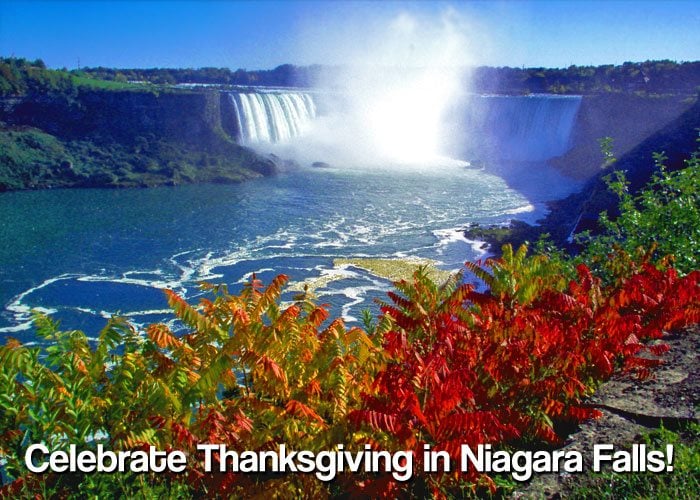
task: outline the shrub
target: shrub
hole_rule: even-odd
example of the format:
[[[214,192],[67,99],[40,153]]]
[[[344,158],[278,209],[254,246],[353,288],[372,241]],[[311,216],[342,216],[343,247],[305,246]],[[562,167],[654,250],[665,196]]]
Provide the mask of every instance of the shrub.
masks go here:
[[[434,451],[445,450],[458,465],[462,443],[474,447],[483,442],[507,447],[517,441],[559,443],[553,423],[564,420],[577,421],[598,415],[581,401],[619,368],[644,377],[659,361],[654,357],[668,349],[664,344],[642,344],[641,339],[659,339],[664,330],[700,320],[699,271],[680,279],[672,268],[662,272],[647,263],[634,269],[613,285],[605,286],[583,265],[578,266],[578,278],[566,284],[557,262],[540,255],[527,257],[525,246],[514,252],[506,245],[501,259],[488,259],[483,267],[469,262],[466,266],[490,286],[485,293],[476,292],[470,285],[453,283],[441,289],[419,272],[412,281],[395,284],[401,295],[390,291],[391,304],[384,304],[382,310],[395,322],[383,345],[390,361],[374,382],[378,393],[365,399],[366,407],[351,414],[350,418],[376,434],[374,439],[396,450],[411,449],[419,461],[426,442]],[[425,488],[437,497],[458,491],[464,482],[488,485],[495,490],[492,479],[472,471],[465,474],[424,474],[419,483],[404,488]],[[388,478],[382,478],[368,493],[372,495],[387,489]]]
[[[26,347],[13,340],[0,349],[0,451],[6,458],[5,470],[13,477],[27,476],[22,457],[29,443],[44,441],[52,449],[65,449],[72,443],[84,450],[104,441],[112,450],[129,450],[152,444],[161,449],[177,448],[193,452],[200,442],[225,443],[235,450],[265,450],[284,442],[294,449],[322,450],[343,443],[351,444],[359,440],[345,417],[360,402],[360,392],[368,389],[381,358],[377,344],[382,335],[370,339],[359,327],[347,330],[340,319],[321,329],[328,316],[327,309],[304,299],[282,309],[279,304],[280,291],[287,278],[279,275],[265,290],[255,278],[238,297],[229,294],[225,287],[205,287],[215,294],[215,300],[203,300],[199,311],[171,292],[167,292],[170,305],[189,332],[177,338],[164,324],[150,325],[144,338],[123,320],[113,319],[102,332],[93,348],[82,331],[58,332],[57,325],[41,315],[36,318],[39,336],[51,343],[45,347]],[[183,477],[194,491],[228,494],[242,488],[248,493],[264,487],[307,492],[324,489],[323,484],[309,476],[247,478],[239,474],[204,474],[197,459],[192,458],[189,471]],[[55,473],[48,479],[59,491],[72,480]]]
[[[37,314],[35,322],[42,346],[25,346],[13,339],[0,349],[0,447],[4,474],[15,480],[0,489],[0,494],[64,495],[75,489],[87,493],[121,492],[125,495],[272,495],[285,496],[341,494],[375,496],[417,495],[458,496],[481,487],[496,491],[494,478],[477,472],[427,473],[422,464],[424,445],[445,453],[458,465],[462,445],[490,444],[497,449],[558,444],[557,424],[595,417],[599,412],[585,404],[585,397],[618,370],[646,377],[668,347],[659,341],[665,331],[700,321],[700,270],[678,274],[668,259],[658,259],[650,252],[631,255],[619,248],[607,256],[606,269],[611,279],[601,280],[584,263],[575,267],[560,255],[553,258],[505,246],[501,258],[465,264],[488,288],[479,292],[455,274],[440,287],[430,279],[427,269],[419,268],[410,280],[400,280],[382,305],[379,321],[365,317],[365,329],[345,327],[341,319],[330,320],[328,310],[304,293],[282,306],[281,295],[287,278],[281,274],[265,288],[255,277],[235,296],[224,285],[201,285],[211,296],[193,307],[171,290],[165,293],[183,331],[177,334],[164,324],[153,324],[140,333],[123,319],[113,318],[93,343],[80,331],[62,331],[48,318]],[[341,444],[350,452],[366,449],[410,452],[414,458],[414,480],[400,483],[387,473],[340,473],[330,485],[306,474],[244,474],[205,471],[196,451],[199,443],[225,444],[232,451],[277,451],[282,443],[294,450],[331,451]],[[161,450],[179,449],[188,453],[188,468],[183,474],[147,475],[28,474],[23,457],[29,444],[44,441],[50,449],[93,449],[100,443],[114,450],[136,450],[151,445]]]
[[[604,212],[599,218],[604,233],[595,237],[585,234],[579,239],[587,245],[583,254],[585,261],[595,268],[603,268],[608,255],[613,248],[621,248],[629,254],[636,254],[639,248],[650,251],[654,261],[658,261],[671,254],[677,271],[687,273],[700,267],[700,149],[686,161],[685,169],[669,172],[665,166],[666,157],[662,154],[654,154],[656,171],[649,183],[635,195],[629,193],[627,179],[623,171],[615,171],[607,178],[608,188],[618,196],[620,215],[613,220]]]
[[[0,446],[6,474],[18,479],[0,492],[65,492],[78,486],[83,491],[159,492],[234,495],[274,492],[281,495],[345,493],[386,496],[409,493],[442,496],[461,492],[472,484],[496,488],[492,478],[471,471],[463,474],[422,473],[421,461],[424,443],[458,461],[461,444],[510,447],[525,443],[558,443],[555,422],[588,418],[598,413],[582,403],[598,384],[619,369],[647,376],[666,346],[642,341],[659,338],[664,330],[700,320],[699,271],[681,277],[670,267],[660,270],[646,261],[639,264],[620,252],[617,267],[628,267],[613,284],[604,284],[581,264],[573,281],[563,278],[562,262],[504,247],[503,258],[466,266],[489,286],[481,293],[455,276],[439,287],[428,278],[426,269],[418,269],[411,281],[398,281],[378,323],[366,322],[368,330],[346,328],[341,320],[328,321],[328,311],[304,295],[282,308],[279,301],[286,276],[279,276],[266,288],[255,278],[236,296],[223,286],[204,285],[213,296],[194,307],[172,292],[167,292],[169,304],[186,331],[178,336],[162,323],[149,326],[143,336],[121,318],[110,321],[93,346],[82,331],[63,332],[45,316],[36,316],[37,331],[47,345],[26,347],[13,339],[0,349]],[[274,451],[284,442],[290,449],[318,452],[343,444],[347,450],[376,449],[413,452],[416,464],[414,481],[399,484],[388,474],[340,474],[330,486],[306,474],[255,475],[205,472],[195,451],[198,443],[226,444],[231,450]],[[23,459],[28,444],[42,441],[55,450],[74,444],[81,450],[103,443],[113,450],[134,450],[148,445],[190,452],[187,472],[180,475],[112,477],[52,474],[28,475]]]

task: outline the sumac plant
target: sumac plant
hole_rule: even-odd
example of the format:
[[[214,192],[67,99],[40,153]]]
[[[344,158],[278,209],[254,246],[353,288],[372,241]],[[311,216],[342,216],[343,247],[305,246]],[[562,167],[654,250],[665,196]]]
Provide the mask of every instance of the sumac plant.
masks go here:
[[[195,308],[171,291],[165,292],[176,317],[187,328],[184,334],[176,335],[164,324],[150,325],[142,337],[121,320],[113,320],[102,332],[94,348],[82,332],[58,332],[56,324],[38,315],[39,333],[50,343],[48,347],[27,347],[14,340],[0,348],[0,453],[7,459],[6,470],[13,477],[25,476],[24,452],[29,443],[44,441],[53,449],[67,448],[71,443],[87,449],[102,441],[113,450],[134,450],[150,444],[163,450],[178,449],[191,452],[188,470],[176,479],[187,481],[194,493],[250,495],[268,490],[288,495],[301,491],[323,493],[327,486],[309,474],[267,475],[205,473],[195,449],[199,443],[225,444],[232,451],[273,451],[282,443],[295,450],[328,451],[341,442],[350,448],[367,440],[346,418],[349,411],[358,408],[361,392],[368,391],[382,358],[380,334],[371,338],[360,328],[347,329],[340,319],[329,321],[327,309],[304,297],[282,308],[280,295],[287,278],[281,274],[266,289],[254,276],[239,295],[229,294],[225,286],[202,285],[214,294],[214,300],[205,299]],[[17,481],[36,489],[37,476],[26,476]],[[67,479],[53,477],[52,481],[66,485]],[[17,482],[6,489],[16,491]]]
[[[453,465],[451,473],[424,474],[411,484],[393,486],[415,494],[447,495],[465,482],[495,488],[492,479],[473,470],[459,474],[461,444],[475,448],[480,443],[507,446],[514,443],[541,442],[560,443],[553,423],[564,420],[578,421],[599,415],[597,410],[587,407],[582,400],[619,368],[645,378],[667,346],[657,341],[664,331],[700,321],[700,274],[697,270],[680,279],[672,268],[660,271],[645,261],[633,268],[613,286],[603,287],[583,264],[577,268],[577,278],[567,283],[556,263],[541,255],[528,256],[525,245],[516,251],[506,245],[501,259],[489,259],[483,265],[468,263],[466,267],[489,287],[482,293],[471,285],[454,280],[439,288],[421,272],[416,273],[412,282],[400,281],[381,310],[393,320],[394,327],[385,334],[384,350],[390,361],[374,381],[375,394],[365,396],[365,407],[350,414],[349,418],[359,426],[373,431],[393,449],[414,450],[417,463],[422,460],[424,445],[449,452]],[[386,489],[386,477],[366,486],[373,494]]]
[[[93,343],[80,331],[63,332],[45,316],[36,316],[37,331],[43,338],[42,346],[26,346],[13,339],[0,349],[0,451],[6,484],[0,495],[45,492],[64,494],[78,486],[81,491],[124,494],[188,490],[191,495],[278,496],[395,496],[404,494],[446,496],[477,487],[495,488],[493,478],[472,471],[457,473],[461,445],[491,444],[495,447],[539,446],[559,443],[556,422],[596,417],[597,411],[586,406],[585,397],[618,369],[645,377],[667,347],[660,341],[664,331],[700,321],[699,271],[681,277],[669,266],[654,267],[643,259],[631,259],[621,252],[611,257],[625,270],[606,286],[583,265],[578,266],[575,279],[567,280],[563,262],[505,247],[502,258],[465,265],[486,287],[478,290],[457,275],[439,287],[420,269],[411,280],[396,283],[377,323],[348,329],[340,319],[330,320],[328,310],[304,294],[287,303],[282,302],[285,275],[265,287],[254,277],[237,296],[224,286],[202,285],[210,296],[195,307],[173,292],[165,292],[181,328],[176,333],[164,324],[152,325],[140,332],[123,320],[113,318]],[[204,443],[224,444],[232,451],[277,451],[282,443],[292,450],[331,451],[341,444],[348,450],[375,449],[414,452],[414,479],[401,484],[387,474],[341,474],[331,483],[320,482],[313,474],[257,474],[205,472],[195,447]],[[112,450],[135,450],[151,444],[162,450],[179,449],[189,453],[187,472],[176,475],[149,475],[128,486],[119,474],[102,480],[96,475],[29,474],[22,461],[28,444],[42,441],[55,450],[74,444],[84,450],[102,443]],[[453,465],[450,473],[423,473],[423,445],[450,453]]]

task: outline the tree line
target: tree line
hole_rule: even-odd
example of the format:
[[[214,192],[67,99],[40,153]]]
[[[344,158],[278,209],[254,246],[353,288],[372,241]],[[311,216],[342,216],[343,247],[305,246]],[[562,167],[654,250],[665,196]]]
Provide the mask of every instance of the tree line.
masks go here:
[[[111,68],[103,67],[51,70],[39,59],[33,61],[21,58],[0,58],[0,96],[72,92],[80,86],[90,85],[110,89],[129,88],[129,84],[165,85],[196,84],[255,86],[305,87],[312,86],[324,72],[333,72],[334,68],[320,65],[300,66],[285,64],[269,70],[254,70],[207,67],[195,69],[191,68]],[[700,61],[678,63],[670,60],[627,62],[621,65],[579,66],[573,65],[566,68],[550,68],[476,67],[470,71],[470,87],[477,92],[517,94],[542,93],[571,94],[591,94],[615,92],[635,92],[651,94],[696,94],[700,89]]]

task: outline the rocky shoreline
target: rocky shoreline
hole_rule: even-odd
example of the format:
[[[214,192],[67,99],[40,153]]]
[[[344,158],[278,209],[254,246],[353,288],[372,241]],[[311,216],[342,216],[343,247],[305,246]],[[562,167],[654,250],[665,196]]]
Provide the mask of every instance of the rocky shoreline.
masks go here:
[[[515,247],[525,243],[533,244],[544,235],[559,247],[569,250],[574,250],[578,247],[570,238],[572,232],[577,226],[581,208],[590,195],[589,189],[585,188],[581,191],[573,194],[564,199],[547,202],[548,212],[544,217],[536,221],[536,225],[532,225],[514,218],[506,225],[487,225],[473,224],[463,230],[465,238],[484,242],[488,250],[493,253],[498,253],[502,245],[509,243]]]

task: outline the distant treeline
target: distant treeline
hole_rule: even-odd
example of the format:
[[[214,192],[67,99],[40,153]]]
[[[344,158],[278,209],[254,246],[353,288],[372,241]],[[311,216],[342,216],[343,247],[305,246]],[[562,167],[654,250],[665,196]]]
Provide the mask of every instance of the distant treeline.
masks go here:
[[[187,68],[183,69],[156,68],[144,69],[118,69],[101,67],[93,68],[82,68],[81,72],[94,78],[124,82],[146,82],[156,84],[178,84],[187,83],[256,86],[256,85],[289,87],[294,86],[306,87],[313,85],[315,79],[324,67],[319,65],[307,66],[297,66],[286,64],[270,70],[260,70],[250,71],[242,69],[233,70],[226,68],[207,67],[196,69]]]
[[[197,69],[152,68],[148,69],[84,68],[77,70],[49,70],[40,59],[33,61],[17,58],[0,58],[0,96],[21,95],[53,92],[66,93],[80,86],[98,87],[108,89],[127,89],[147,85],[204,84],[255,86],[312,86],[324,70],[333,72],[333,68],[318,65],[306,66],[282,65],[270,70],[250,70],[206,67]],[[614,92],[636,92],[652,94],[696,94],[700,89],[700,61],[679,63],[667,60],[636,63],[627,62],[621,65],[585,66],[572,66],[560,69],[495,67],[476,67],[471,74],[471,89],[477,92],[520,94],[534,93],[591,94]]]
[[[627,62],[621,65],[585,66],[573,66],[563,69],[495,67],[476,67],[472,74],[472,86],[475,91],[501,93],[540,93],[583,94],[613,92],[644,92],[657,94],[674,93],[696,93],[700,88],[700,61],[679,63],[667,60],[636,63]],[[86,68],[81,71],[95,78],[125,82],[134,81],[162,84],[192,83],[244,85],[295,86],[311,86],[325,66],[295,66],[286,64],[271,70],[251,71],[240,69],[234,71],[224,68],[174,69],[132,69]]]
[[[472,85],[475,90],[481,92],[506,93],[546,93],[569,94],[593,94],[613,92],[642,92],[652,94],[694,94],[700,91],[700,61],[679,63],[667,60],[636,63],[626,62],[620,65],[584,66],[572,66],[560,69],[537,68],[477,67],[472,74]]]
[[[0,58],[0,96],[12,96],[50,94],[74,94],[79,87],[101,88],[109,90],[124,90],[142,88],[146,85],[156,85],[163,86],[190,83],[253,86],[299,86],[304,87],[311,86],[323,67],[311,66],[300,67],[289,65],[283,65],[271,70],[249,71],[239,69],[234,71],[224,68],[177,69],[163,68],[141,69],[120,69],[99,67],[76,70],[49,70],[41,59],[29,60],[22,58]]]

